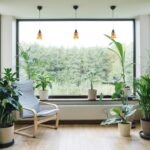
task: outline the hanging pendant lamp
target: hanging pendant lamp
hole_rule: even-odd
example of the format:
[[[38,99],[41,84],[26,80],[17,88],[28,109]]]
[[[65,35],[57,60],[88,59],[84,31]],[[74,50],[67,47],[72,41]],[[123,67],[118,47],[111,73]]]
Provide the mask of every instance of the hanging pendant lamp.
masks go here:
[[[75,19],[77,19],[77,9],[80,7],[78,5],[74,5],[73,7],[75,11]],[[75,29],[73,37],[75,39],[79,39],[79,37],[77,29]]]
[[[37,34],[37,38],[38,40],[42,40],[43,38],[42,33],[40,28]],[[40,11],[41,11],[43,7],[41,6],[37,6],[37,8],[39,12],[39,20],[40,18]]]
[[[114,15],[114,11],[116,7],[117,6],[114,5],[110,6],[111,11],[112,9],[112,23],[113,23]],[[113,27],[113,28],[111,32],[111,38],[114,39],[116,38],[116,34],[114,28],[114,24]]]

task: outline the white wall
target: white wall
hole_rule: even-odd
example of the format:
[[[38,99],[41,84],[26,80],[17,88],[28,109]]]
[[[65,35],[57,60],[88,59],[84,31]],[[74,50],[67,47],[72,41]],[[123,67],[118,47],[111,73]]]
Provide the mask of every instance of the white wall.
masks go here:
[[[144,16],[140,16],[136,18],[136,62],[137,60],[136,65],[136,71],[137,77],[146,73],[147,63],[148,65],[148,60],[150,60],[148,56],[150,53],[150,16],[148,15],[142,15]]]
[[[15,69],[15,59],[16,43],[16,21],[14,17],[10,16],[2,15],[1,18],[1,72],[3,72],[4,68],[11,68]]]

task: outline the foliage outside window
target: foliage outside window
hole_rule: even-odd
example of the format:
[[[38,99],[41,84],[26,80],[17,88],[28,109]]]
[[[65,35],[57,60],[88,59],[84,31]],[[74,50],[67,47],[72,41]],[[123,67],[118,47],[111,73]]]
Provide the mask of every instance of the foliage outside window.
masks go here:
[[[98,90],[98,96],[101,92],[105,95],[111,95],[114,91],[114,87],[111,83],[117,78],[120,78],[121,72],[121,67],[117,56],[112,52],[107,49],[110,41],[103,34],[107,34],[111,31],[112,25],[110,21],[77,21],[77,26],[79,34],[79,40],[74,41],[73,37],[74,25],[75,22],[71,21],[50,21],[40,22],[40,26],[43,33],[43,41],[36,40],[36,36],[38,29],[38,22],[28,21],[20,21],[19,24],[19,58],[19,68],[20,78],[25,78],[36,79],[37,75],[41,74],[41,72],[47,71],[54,79],[51,91],[51,95],[87,95],[87,92],[90,87],[91,74],[94,88]],[[133,21],[115,21],[116,32],[119,40],[119,37],[124,46],[126,50],[126,57],[125,64],[133,63]],[[126,81],[128,85],[132,87],[133,81],[133,65],[130,65],[126,70]],[[24,31],[24,27],[28,27],[25,33]],[[125,29],[123,26],[129,27]]]

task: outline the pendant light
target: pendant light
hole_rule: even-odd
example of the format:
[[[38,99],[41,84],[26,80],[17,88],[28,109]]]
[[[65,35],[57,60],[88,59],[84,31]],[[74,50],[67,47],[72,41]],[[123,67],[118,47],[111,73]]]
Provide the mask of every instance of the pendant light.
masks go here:
[[[80,7],[78,5],[74,5],[73,8],[75,11],[75,19],[77,19],[77,9]],[[75,29],[73,38],[75,39],[79,39],[79,37],[77,29]]]
[[[39,30],[37,36],[38,41],[39,40],[42,40],[42,33],[40,29]],[[39,12],[39,20],[40,18],[40,11],[41,11],[43,7],[41,6],[37,6],[37,8]]]
[[[114,11],[116,7],[117,6],[114,5],[110,6],[111,11],[112,9],[112,18],[113,28],[111,32],[111,38],[114,39],[116,38],[116,34],[114,29],[114,25],[113,21],[114,17]]]

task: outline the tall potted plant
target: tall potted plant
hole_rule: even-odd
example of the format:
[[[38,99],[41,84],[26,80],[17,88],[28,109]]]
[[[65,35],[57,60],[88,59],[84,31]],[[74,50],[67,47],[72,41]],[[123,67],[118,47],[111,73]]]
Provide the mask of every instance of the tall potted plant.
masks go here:
[[[136,91],[139,97],[139,105],[143,114],[143,118],[141,120],[141,124],[143,131],[140,133],[144,135],[142,136],[148,136],[150,139],[150,75],[143,75],[145,76],[141,76],[141,78],[135,82]]]
[[[48,95],[49,97],[48,91],[48,87],[51,88],[52,88],[52,83],[50,83],[54,80],[52,76],[51,76],[46,72],[43,73],[37,76],[36,84],[36,88],[40,89],[39,90],[40,101],[41,100],[48,100]]]
[[[123,105],[119,108],[112,108],[110,111],[111,115],[114,116],[114,117],[107,119],[106,120],[101,122],[101,125],[105,125],[116,124],[118,123],[118,127],[120,135],[125,137],[130,136],[131,122],[128,121],[128,118],[135,113],[136,109],[135,110],[134,106],[128,105]]]
[[[122,136],[129,136],[130,131],[129,133],[131,127],[131,123],[129,123],[127,122],[127,118],[135,112],[135,109],[131,110],[131,106],[128,105],[129,88],[130,87],[126,86],[125,66],[125,62],[126,52],[121,43],[111,38],[110,36],[106,35],[105,36],[109,39],[110,39],[112,43],[115,47],[115,49],[109,48],[108,49],[115,53],[118,56],[121,67],[121,77],[120,79],[115,81],[114,85],[115,87],[115,91],[112,96],[113,100],[114,98],[118,98],[122,101],[122,105],[121,108],[115,108],[111,110],[111,113],[117,115],[117,118],[108,119],[102,123],[102,125],[107,124],[118,123],[118,127]]]
[[[0,148],[7,147],[13,145],[14,141],[14,125],[15,117],[13,114],[14,111],[19,111],[21,110],[21,106],[18,100],[18,96],[21,94],[20,92],[14,84],[13,86],[13,82],[17,81],[16,80],[15,75],[16,77],[16,73],[12,73],[12,71],[10,68],[6,68],[8,69],[5,69],[4,77],[0,79]]]

